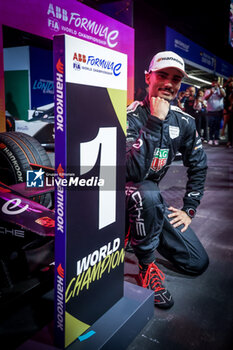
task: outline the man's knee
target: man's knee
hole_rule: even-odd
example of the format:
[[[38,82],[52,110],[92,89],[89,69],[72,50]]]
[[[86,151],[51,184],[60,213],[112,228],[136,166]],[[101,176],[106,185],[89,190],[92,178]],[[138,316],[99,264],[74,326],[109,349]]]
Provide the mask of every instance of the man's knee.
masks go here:
[[[128,195],[129,199],[128,199],[131,204],[139,203],[144,206],[142,207],[148,206],[149,207],[153,206],[157,204],[163,203],[163,199],[157,185],[151,181],[146,181],[145,181],[138,183],[127,183],[126,190],[126,194]]]
[[[208,267],[209,263],[209,258],[206,252],[205,254],[201,254],[203,255],[197,259],[196,259],[189,264],[187,264],[183,266],[179,266],[180,268],[189,274],[198,276],[205,272]]]
[[[206,252],[205,256],[202,256],[202,257],[198,262],[196,265],[195,269],[196,275],[200,275],[204,272],[205,272],[209,265],[209,258]]]

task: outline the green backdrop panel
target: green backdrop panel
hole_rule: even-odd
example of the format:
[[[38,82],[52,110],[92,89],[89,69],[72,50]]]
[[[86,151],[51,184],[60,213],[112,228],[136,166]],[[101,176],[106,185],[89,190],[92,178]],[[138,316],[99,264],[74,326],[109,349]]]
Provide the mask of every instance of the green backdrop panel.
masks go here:
[[[6,110],[13,116],[18,119],[28,120],[29,99],[28,70],[21,70],[19,71],[5,71],[5,96]]]

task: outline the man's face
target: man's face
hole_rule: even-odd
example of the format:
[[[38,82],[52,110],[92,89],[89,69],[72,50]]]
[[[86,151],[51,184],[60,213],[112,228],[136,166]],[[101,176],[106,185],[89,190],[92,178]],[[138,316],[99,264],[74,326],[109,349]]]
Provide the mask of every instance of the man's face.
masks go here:
[[[146,82],[149,86],[149,99],[151,99],[151,97],[159,97],[164,99],[170,102],[172,100],[175,98],[180,88],[181,82],[181,81],[183,77],[182,73],[178,70],[174,68],[165,68],[165,69],[158,71],[154,72],[146,73],[145,80]]]
[[[196,91],[195,88],[196,87],[191,87],[190,86],[189,91],[190,96],[194,96]]]
[[[200,90],[199,89],[198,95],[199,97],[203,97],[204,95],[204,91]]]

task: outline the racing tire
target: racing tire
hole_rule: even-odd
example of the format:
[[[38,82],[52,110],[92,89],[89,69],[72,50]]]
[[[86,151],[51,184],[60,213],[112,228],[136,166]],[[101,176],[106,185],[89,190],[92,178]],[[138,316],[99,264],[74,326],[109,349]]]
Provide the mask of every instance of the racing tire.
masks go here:
[[[36,139],[26,134],[19,132],[4,132],[0,134],[0,180],[7,185],[11,185],[16,184],[22,182],[26,182],[26,176],[27,170],[32,170],[30,163],[51,167],[51,163],[49,158],[45,150]],[[47,207],[51,200],[51,194],[46,194],[35,198],[34,200]]]

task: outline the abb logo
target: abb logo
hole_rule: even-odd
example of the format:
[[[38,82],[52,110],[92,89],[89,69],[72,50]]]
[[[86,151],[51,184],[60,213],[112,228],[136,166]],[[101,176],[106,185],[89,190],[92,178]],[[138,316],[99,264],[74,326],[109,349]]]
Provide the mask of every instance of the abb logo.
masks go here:
[[[75,52],[73,57],[73,61],[76,60],[76,61],[86,63],[86,56],[79,53],[78,54]]]

